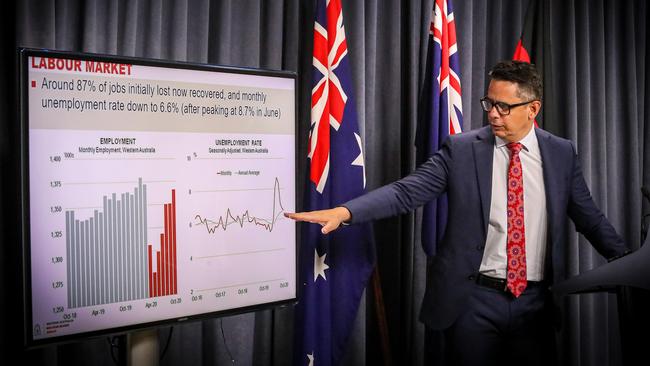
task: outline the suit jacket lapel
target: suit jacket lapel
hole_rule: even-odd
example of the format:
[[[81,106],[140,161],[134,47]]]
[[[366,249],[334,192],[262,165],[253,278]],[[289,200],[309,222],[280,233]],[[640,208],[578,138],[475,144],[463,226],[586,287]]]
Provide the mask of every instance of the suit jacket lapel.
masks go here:
[[[553,220],[556,215],[554,215],[555,203],[554,199],[558,196],[560,180],[555,175],[557,170],[550,168],[553,164],[553,152],[551,136],[546,131],[536,128],[535,130],[542,160],[542,166],[546,200],[547,221],[548,231],[547,237],[551,238],[552,236],[554,224]]]
[[[488,223],[491,201],[491,191],[494,144],[495,139],[490,126],[486,126],[477,135],[477,139],[473,144],[473,149],[475,157],[476,171],[482,210],[484,232],[486,235]]]
[[[556,175],[557,170],[552,168],[558,160],[554,158],[554,151],[550,134],[543,130],[536,128],[535,130],[537,137],[541,157],[546,200],[547,224],[547,245],[545,265],[545,278],[551,282],[554,282],[554,270],[555,266],[564,264],[558,263],[553,263],[554,252],[562,253],[562,249],[554,247],[558,241],[554,240],[556,223],[556,218],[564,216],[555,213],[555,203],[560,191],[559,185],[561,183]],[[559,223],[556,225],[561,225],[564,223]]]

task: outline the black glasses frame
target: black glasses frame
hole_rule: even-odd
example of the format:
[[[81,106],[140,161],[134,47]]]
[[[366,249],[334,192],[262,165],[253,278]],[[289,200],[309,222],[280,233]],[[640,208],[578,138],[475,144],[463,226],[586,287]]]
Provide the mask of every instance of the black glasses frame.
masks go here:
[[[504,115],[509,115],[512,108],[514,108],[525,105],[537,100],[538,99],[534,99],[529,101],[513,104],[508,104],[504,102],[494,101],[486,96],[480,99],[480,103],[482,108],[485,112],[489,112],[493,107],[496,107],[499,114]]]

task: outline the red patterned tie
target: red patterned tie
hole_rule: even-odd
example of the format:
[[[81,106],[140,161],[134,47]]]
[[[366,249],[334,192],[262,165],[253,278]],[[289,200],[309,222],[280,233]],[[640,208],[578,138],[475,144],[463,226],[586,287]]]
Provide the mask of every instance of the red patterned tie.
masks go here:
[[[506,146],[510,149],[511,154],[508,172],[508,186],[507,217],[507,258],[508,262],[507,269],[507,288],[515,297],[519,297],[525,289],[527,285],[525,243],[524,206],[523,176],[521,162],[519,155],[522,145],[519,143],[510,143]]]

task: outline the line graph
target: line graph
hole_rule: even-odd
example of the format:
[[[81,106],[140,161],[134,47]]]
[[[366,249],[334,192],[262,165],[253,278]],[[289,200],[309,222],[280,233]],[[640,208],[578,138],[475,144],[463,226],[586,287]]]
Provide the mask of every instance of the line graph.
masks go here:
[[[247,210],[240,214],[234,214],[232,209],[228,208],[225,214],[215,219],[211,219],[198,214],[194,216],[195,222],[192,224],[196,227],[203,227],[209,234],[215,234],[218,230],[225,231],[232,225],[236,225],[243,229],[245,225],[250,224],[256,227],[262,228],[270,233],[273,229],[278,219],[282,216],[284,209],[281,196],[279,179],[276,177],[274,182],[272,208],[270,218],[262,218],[254,215]]]

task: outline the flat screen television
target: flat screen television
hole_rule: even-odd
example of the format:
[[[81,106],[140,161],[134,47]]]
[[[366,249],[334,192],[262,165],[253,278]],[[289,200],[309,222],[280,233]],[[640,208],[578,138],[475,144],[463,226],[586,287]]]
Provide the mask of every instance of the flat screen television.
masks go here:
[[[296,208],[296,119],[297,81],[295,73],[33,49],[20,49],[20,108],[21,126],[23,255],[26,346],[34,346],[194,319],[247,311],[294,302],[297,296],[296,224],[281,215]]]

